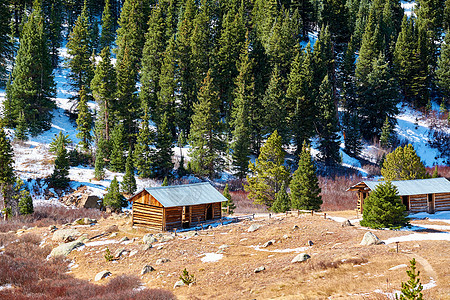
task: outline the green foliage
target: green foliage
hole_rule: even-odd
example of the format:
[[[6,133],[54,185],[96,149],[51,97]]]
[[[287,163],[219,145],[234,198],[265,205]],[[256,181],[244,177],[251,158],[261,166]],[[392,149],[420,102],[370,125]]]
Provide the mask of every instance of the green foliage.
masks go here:
[[[167,176],[165,177],[164,178],[163,182],[161,186],[168,186],[169,185],[168,181]]]
[[[277,193],[276,198],[274,202],[271,207],[271,210],[277,213],[285,212],[289,210],[291,205],[290,204],[290,200],[289,196],[286,191],[286,185],[284,182],[279,192]]]
[[[35,1],[32,12],[28,17],[28,21],[24,24],[20,39],[20,46],[15,61],[15,65],[12,74],[12,83],[7,92],[7,100],[4,104],[4,110],[7,117],[5,120],[9,126],[16,126],[21,112],[25,114],[26,123],[29,131],[33,136],[45,130],[50,129],[51,125],[52,116],[51,112],[55,106],[53,99],[55,92],[55,86],[52,67],[47,42],[47,38],[44,28],[44,21],[39,1]]]
[[[413,146],[409,144],[403,147],[399,146],[398,148],[391,153],[387,154],[382,166],[381,173],[385,180],[389,181],[396,180],[400,180],[423,179],[428,177],[424,164],[421,162],[420,158],[416,153]]]
[[[11,34],[11,30],[9,26],[9,23],[11,19],[11,12],[9,2],[5,0],[1,0],[0,3],[0,86],[3,86],[7,78],[7,74],[6,69],[8,61],[12,55],[13,45],[10,34]]]
[[[66,147],[73,142],[72,141],[71,139],[70,139],[68,134],[66,135],[63,134],[61,130],[58,134],[53,137],[52,141],[49,145],[49,151],[53,153],[57,152],[58,146],[59,145],[63,144],[65,148]]]
[[[16,181],[14,189],[14,193],[13,197],[18,204],[19,212],[20,215],[25,215],[32,214],[34,210],[32,198],[29,191],[28,190],[25,186],[23,181],[19,178],[17,178]]]
[[[107,142],[101,135],[98,139],[95,157],[95,164],[94,175],[95,179],[100,180],[104,179],[105,173],[105,169],[104,171],[105,165],[105,159],[107,156],[107,149],[108,147]]]
[[[137,189],[136,182],[134,174],[134,169],[132,157],[133,157],[132,151],[130,147],[126,161],[125,174],[123,178],[123,180],[121,184],[122,190],[125,193],[130,195],[135,193]]]
[[[136,166],[139,177],[144,178],[148,178],[153,176],[153,163],[155,151],[151,146],[154,141],[154,134],[149,127],[147,116],[144,116],[143,120],[142,120],[138,135],[134,153],[134,165]]]
[[[222,203],[222,207],[229,207],[229,212],[231,215],[236,207],[232,199],[232,197],[229,191],[229,187],[227,183],[222,193],[222,195],[228,200],[223,202]]]
[[[179,278],[180,278],[181,281],[186,285],[194,284],[196,281],[194,275],[190,274],[189,273],[185,268],[182,272],[182,273]]]
[[[439,167],[435,166],[432,176],[432,178],[438,178],[439,177],[438,168]]]
[[[27,126],[24,112],[22,111],[19,116],[19,119],[18,119],[16,128],[15,133],[15,139],[21,141],[25,141],[28,139],[27,134]]]
[[[126,205],[126,201],[122,194],[120,193],[119,188],[119,184],[115,175],[114,178],[111,182],[110,186],[107,188],[107,192],[104,197],[103,200],[103,204],[104,206],[109,208],[114,211],[120,211],[122,207]]]
[[[68,176],[70,167],[69,162],[68,155],[64,141],[62,132],[59,133],[58,138],[54,138],[53,143],[55,141],[56,155],[53,172],[50,177],[50,182],[53,187],[57,189],[66,189],[69,185],[70,180]]]
[[[173,153],[172,148],[172,136],[169,131],[168,121],[167,117],[167,113],[165,113],[158,128],[157,134],[156,145],[157,151],[155,157],[155,174],[157,177],[170,176],[174,165],[172,161],[172,157]]]
[[[15,177],[13,170],[14,161],[13,158],[13,150],[9,140],[3,128],[0,125],[0,186],[4,187],[6,185],[10,185],[14,183]]]
[[[245,190],[249,193],[248,198],[253,200],[257,204],[265,205],[270,208],[275,200],[277,194],[280,190],[283,183],[288,183],[289,179],[289,173],[284,164],[285,152],[282,147],[282,139],[275,130],[274,132],[267,140],[260,150],[260,154],[254,163],[249,163],[249,169],[253,176],[247,176],[247,182],[249,183],[244,185]]]
[[[90,145],[93,139],[91,134],[92,122],[92,116],[87,105],[87,97],[85,88],[82,85],[80,92],[80,99],[78,107],[78,116],[76,120],[77,126],[77,132],[76,136],[80,139],[80,145],[84,151],[89,151]]]
[[[436,76],[438,80],[438,85],[444,95],[446,99],[450,99],[450,30],[447,30],[444,41],[441,45],[441,53],[437,65]]]
[[[104,256],[106,261],[108,262],[113,261],[114,257],[111,253],[108,247],[107,246],[105,252]]]
[[[344,117],[343,125],[344,129],[344,134],[345,152],[351,156],[355,157],[359,156],[362,150],[362,145],[360,127],[360,121],[358,117],[355,113],[350,114],[345,112]]]
[[[414,257],[410,262],[410,270],[405,271],[410,279],[406,282],[402,282],[402,287],[400,297],[396,294],[396,300],[423,300],[423,294],[420,292],[424,289],[420,281],[419,274],[420,276],[420,271],[416,271],[416,262]]]
[[[395,134],[390,121],[388,117],[386,117],[386,119],[383,125],[381,134],[380,139],[380,145],[384,148],[386,149],[391,147],[394,143],[395,139]]]
[[[115,172],[123,172],[125,168],[125,162],[126,164],[124,153],[125,147],[124,126],[122,123],[118,123],[113,129],[111,136],[111,144],[110,165],[110,169]]]
[[[363,220],[359,223],[363,226],[373,228],[395,228],[404,226],[408,224],[406,208],[402,203],[396,187],[389,181],[387,181],[378,185],[369,195],[364,201],[363,210]]]
[[[110,0],[105,0],[105,3],[101,21],[102,29],[100,40],[100,49],[104,49],[106,47],[111,47],[114,41],[115,36],[114,29],[114,24],[111,13],[111,5]]]
[[[309,145],[304,142],[297,169],[294,173],[291,182],[289,186],[291,191],[290,195],[291,201],[291,207],[294,209],[319,210],[323,202],[320,195],[321,191],[316,173],[316,171],[311,154]]]

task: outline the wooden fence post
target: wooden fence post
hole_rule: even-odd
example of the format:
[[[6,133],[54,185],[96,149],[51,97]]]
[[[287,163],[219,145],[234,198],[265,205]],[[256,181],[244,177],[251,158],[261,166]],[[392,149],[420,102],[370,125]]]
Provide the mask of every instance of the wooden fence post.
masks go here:
[[[325,212],[324,214],[324,219],[328,218],[327,217],[327,214]]]

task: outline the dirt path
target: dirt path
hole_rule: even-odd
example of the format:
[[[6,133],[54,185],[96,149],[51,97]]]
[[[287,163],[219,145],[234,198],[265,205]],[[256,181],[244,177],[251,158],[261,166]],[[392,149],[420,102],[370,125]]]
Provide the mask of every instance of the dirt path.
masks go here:
[[[417,254],[404,254],[407,256],[411,258],[415,258],[416,261],[424,267],[424,269],[428,274],[431,277],[435,280],[439,279],[438,278],[437,274],[431,265],[426,259],[422,257]]]

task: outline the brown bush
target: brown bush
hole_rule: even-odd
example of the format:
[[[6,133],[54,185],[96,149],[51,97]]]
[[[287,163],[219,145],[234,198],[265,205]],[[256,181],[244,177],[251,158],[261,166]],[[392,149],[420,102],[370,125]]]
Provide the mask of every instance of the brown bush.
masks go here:
[[[348,188],[362,180],[362,177],[356,176],[342,176],[333,178],[323,177],[319,177],[319,185],[321,189],[321,194],[323,202],[321,209],[329,211],[348,210],[356,208],[356,203],[357,199],[355,193],[347,191]]]
[[[441,166],[437,166],[438,169],[438,173],[440,177],[445,177],[448,179],[450,179],[450,166],[445,166],[439,165]],[[432,167],[427,167],[427,171],[429,175],[432,175],[434,172],[435,168],[434,166]]]
[[[267,212],[267,208],[264,205],[254,204],[252,200],[247,197],[248,193],[249,192],[241,191],[237,191],[233,192],[230,192],[233,202],[237,208],[233,211],[236,213],[260,213]]]

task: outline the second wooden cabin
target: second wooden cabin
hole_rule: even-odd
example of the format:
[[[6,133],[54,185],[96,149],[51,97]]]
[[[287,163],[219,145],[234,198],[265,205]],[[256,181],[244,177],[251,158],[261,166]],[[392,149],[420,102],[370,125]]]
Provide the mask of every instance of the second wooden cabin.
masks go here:
[[[402,180],[403,181],[392,181],[392,184],[397,187],[398,194],[401,198],[402,203],[405,205],[407,211],[414,213],[422,212],[435,213],[435,211],[441,211],[450,210],[450,182],[445,178],[434,178],[432,179]],[[362,181],[348,189],[348,191],[357,191],[358,196],[357,209],[362,213],[365,198],[376,188],[378,184],[385,183],[382,181]]]
[[[222,215],[221,203],[228,200],[209,183],[197,183],[184,185],[146,188],[138,192],[128,199],[132,204],[132,221],[133,225],[138,225],[154,229],[163,230],[171,230],[175,228],[187,228],[209,220],[220,219]]]

